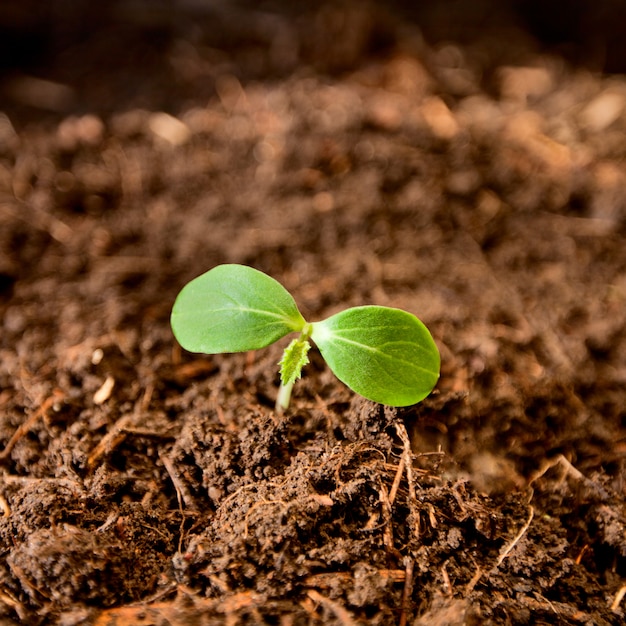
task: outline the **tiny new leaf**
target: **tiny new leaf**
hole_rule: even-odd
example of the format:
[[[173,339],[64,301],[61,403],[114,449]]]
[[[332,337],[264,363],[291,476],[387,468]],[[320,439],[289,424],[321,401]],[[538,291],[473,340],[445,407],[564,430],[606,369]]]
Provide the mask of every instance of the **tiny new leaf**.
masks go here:
[[[282,386],[292,384],[301,377],[301,371],[304,366],[310,362],[307,354],[311,346],[307,340],[300,337],[291,341],[284,352],[282,358],[279,364],[281,366],[280,373]]]

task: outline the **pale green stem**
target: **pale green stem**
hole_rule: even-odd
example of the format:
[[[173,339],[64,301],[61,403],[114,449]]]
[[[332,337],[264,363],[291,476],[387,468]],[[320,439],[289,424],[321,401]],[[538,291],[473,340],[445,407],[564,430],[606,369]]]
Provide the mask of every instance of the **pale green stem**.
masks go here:
[[[275,408],[277,415],[282,415],[284,411],[289,407],[294,382],[291,382],[284,385],[281,384],[278,391]]]

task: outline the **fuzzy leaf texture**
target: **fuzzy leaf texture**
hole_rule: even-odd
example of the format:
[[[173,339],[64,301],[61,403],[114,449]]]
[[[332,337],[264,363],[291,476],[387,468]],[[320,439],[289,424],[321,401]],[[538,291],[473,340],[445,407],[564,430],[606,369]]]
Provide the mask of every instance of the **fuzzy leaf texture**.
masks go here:
[[[311,337],[334,374],[351,389],[370,400],[392,406],[407,406],[421,401],[432,391],[439,377],[440,363],[439,352],[427,328],[417,317],[403,310],[379,306],[363,306],[346,310],[314,324]]]
[[[189,282],[181,291],[175,301],[171,316],[171,324],[174,335],[183,348],[189,351],[211,354],[227,352],[239,352],[263,348],[294,331],[299,331],[305,326],[305,322],[293,298],[280,283],[260,271],[243,265],[226,264],[217,266]]]
[[[307,354],[311,347],[308,341],[298,338],[293,340],[287,347],[280,362],[280,368],[281,384],[286,385],[291,384],[300,378],[302,369],[309,361]]]

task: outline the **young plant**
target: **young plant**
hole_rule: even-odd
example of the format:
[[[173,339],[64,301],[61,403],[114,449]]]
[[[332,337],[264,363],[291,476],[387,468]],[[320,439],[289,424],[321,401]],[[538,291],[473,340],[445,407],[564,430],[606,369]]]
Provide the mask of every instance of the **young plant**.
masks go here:
[[[171,315],[171,326],[177,340],[187,351],[211,354],[255,350],[265,347],[293,332],[300,333],[286,348],[279,364],[281,383],[276,403],[277,413],[289,407],[292,388],[302,369],[309,361],[307,354],[313,341],[336,376],[355,392],[373,401],[393,406],[407,406],[419,402],[431,392],[439,377],[440,359],[438,350],[427,328],[413,315],[403,310],[380,306],[361,306],[348,309],[317,322],[307,322],[299,311],[293,298],[282,285],[268,275],[247,266],[228,264],[217,266],[188,283],[177,296]]]

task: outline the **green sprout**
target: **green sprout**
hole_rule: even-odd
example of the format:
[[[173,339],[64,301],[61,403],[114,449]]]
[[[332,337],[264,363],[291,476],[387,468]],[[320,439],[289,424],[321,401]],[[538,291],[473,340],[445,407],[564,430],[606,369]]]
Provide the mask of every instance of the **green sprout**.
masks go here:
[[[435,342],[424,324],[412,314],[399,309],[373,305],[350,308],[318,322],[308,323],[299,311],[293,298],[283,286],[271,277],[253,268],[235,264],[218,265],[189,282],[179,293],[172,309],[171,324],[174,335],[183,348],[189,351],[210,354],[248,351],[263,348],[294,332],[300,333],[286,348],[279,364],[281,383],[276,403],[278,414],[288,408],[294,383],[300,378],[302,369],[309,361],[307,354],[313,341],[334,374],[352,390],[370,400],[392,406],[406,406],[418,403],[432,391],[439,377],[440,357]]]

